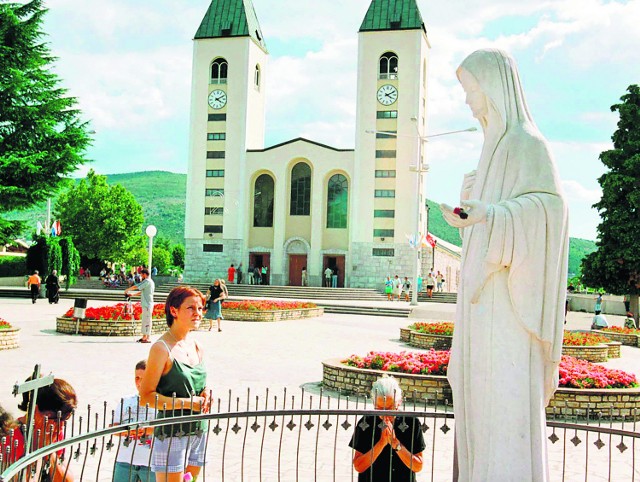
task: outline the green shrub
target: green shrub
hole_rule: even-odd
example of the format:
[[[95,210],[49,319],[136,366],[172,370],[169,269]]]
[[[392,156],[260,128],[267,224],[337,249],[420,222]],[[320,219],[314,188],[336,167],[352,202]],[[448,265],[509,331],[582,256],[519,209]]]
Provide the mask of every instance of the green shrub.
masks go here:
[[[9,277],[22,276],[27,274],[26,257],[14,256],[0,256],[0,277]]]

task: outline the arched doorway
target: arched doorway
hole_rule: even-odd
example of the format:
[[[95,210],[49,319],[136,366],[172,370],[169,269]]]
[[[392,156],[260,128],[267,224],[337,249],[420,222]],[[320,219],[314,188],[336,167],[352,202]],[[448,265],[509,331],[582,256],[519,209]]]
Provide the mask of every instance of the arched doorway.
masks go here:
[[[303,238],[293,238],[287,242],[285,248],[286,256],[286,260],[288,264],[288,285],[293,286],[302,286],[302,274],[303,268],[308,270],[307,263],[307,255],[309,251],[309,244]]]

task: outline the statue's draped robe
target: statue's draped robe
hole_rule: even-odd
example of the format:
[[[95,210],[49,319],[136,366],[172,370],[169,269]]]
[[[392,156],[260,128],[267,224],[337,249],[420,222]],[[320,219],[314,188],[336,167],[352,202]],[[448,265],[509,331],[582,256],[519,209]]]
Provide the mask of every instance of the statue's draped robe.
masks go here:
[[[473,225],[463,230],[462,268],[452,349],[448,378],[452,387],[456,425],[457,473],[459,482],[520,482],[548,480],[545,408],[557,387],[562,345],[568,245],[568,227],[566,205],[561,195],[555,167],[546,143],[529,117],[515,67],[506,55],[498,51],[481,51],[473,54],[462,64],[477,80],[503,121],[501,126],[488,126],[485,133],[485,142],[470,199],[479,199],[489,206],[488,222]]]

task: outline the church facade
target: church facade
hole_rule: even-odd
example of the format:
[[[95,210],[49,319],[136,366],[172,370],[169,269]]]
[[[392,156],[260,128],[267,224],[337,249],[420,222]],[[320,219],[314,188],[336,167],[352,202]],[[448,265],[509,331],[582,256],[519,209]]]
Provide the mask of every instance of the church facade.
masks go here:
[[[415,0],[372,0],[359,31],[356,130],[353,149],[338,149],[302,137],[265,148],[265,80],[268,75],[268,51],[251,0],[213,0],[194,38],[188,177],[187,181],[185,281],[193,282],[225,277],[228,266],[241,264],[244,272],[250,267],[266,267],[270,285],[300,285],[302,269],[306,269],[309,286],[321,286],[327,266],[338,274],[338,287],[380,287],[387,274],[411,276],[420,254],[408,244],[407,236],[424,230],[423,151],[420,139],[426,132],[427,71],[429,46],[426,30]]]

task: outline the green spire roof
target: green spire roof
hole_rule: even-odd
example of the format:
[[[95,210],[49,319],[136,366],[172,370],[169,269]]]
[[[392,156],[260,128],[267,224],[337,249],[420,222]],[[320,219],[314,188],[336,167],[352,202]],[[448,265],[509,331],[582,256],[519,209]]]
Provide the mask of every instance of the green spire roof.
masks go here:
[[[263,50],[267,50],[256,14],[251,0],[212,0],[207,12],[204,17],[195,35],[195,39],[250,36]]]
[[[415,0],[372,0],[372,1],[360,28],[360,32],[367,31],[401,30],[414,29],[421,29],[426,32],[423,20]]]

